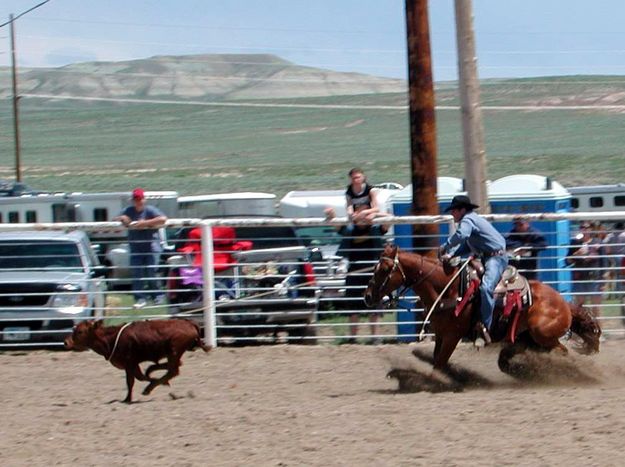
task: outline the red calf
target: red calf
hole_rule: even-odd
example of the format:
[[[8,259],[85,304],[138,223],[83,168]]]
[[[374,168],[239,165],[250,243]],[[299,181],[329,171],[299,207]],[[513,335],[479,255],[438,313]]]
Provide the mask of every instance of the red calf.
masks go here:
[[[138,321],[116,326],[104,326],[102,321],[84,321],[75,326],[72,335],[65,340],[65,349],[81,351],[91,349],[103,356],[116,367],[125,371],[128,393],[124,402],[128,403],[132,402],[132,391],[135,378],[141,381],[150,381],[142,393],[147,396],[157,385],[168,384],[169,380],[178,375],[183,352],[199,347],[207,352],[211,349],[202,343],[199,327],[191,321],[182,319],[166,320]],[[154,371],[167,369],[167,371],[161,378],[151,378],[150,374]],[[143,374],[139,364],[147,361],[155,362]],[[163,358],[167,358],[166,362],[158,363]]]

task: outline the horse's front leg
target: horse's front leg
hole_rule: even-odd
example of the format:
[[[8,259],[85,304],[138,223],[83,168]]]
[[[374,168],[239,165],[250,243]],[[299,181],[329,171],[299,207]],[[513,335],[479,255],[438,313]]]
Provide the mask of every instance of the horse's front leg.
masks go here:
[[[447,369],[447,365],[450,358],[457,346],[461,338],[460,336],[452,335],[448,335],[440,338],[440,343],[437,341],[435,348],[433,364],[434,369],[444,371]]]
[[[442,340],[440,337],[435,337],[435,345],[434,350],[432,355],[427,350],[416,347],[412,350],[412,354],[418,359],[431,365],[434,365],[434,360],[436,356],[440,351],[440,348]]]

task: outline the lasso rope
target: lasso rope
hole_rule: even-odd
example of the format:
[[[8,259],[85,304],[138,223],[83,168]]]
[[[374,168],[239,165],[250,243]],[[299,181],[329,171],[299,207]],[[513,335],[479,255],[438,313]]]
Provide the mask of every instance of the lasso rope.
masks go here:
[[[247,301],[255,299],[266,296],[275,294],[277,292],[274,290],[270,290],[268,291],[250,295],[243,297],[237,299],[237,301]],[[296,290],[305,287],[316,284],[316,278],[315,280],[309,281],[292,286],[291,288]],[[185,316],[194,314],[195,312],[204,311],[204,306],[188,310],[183,313],[178,314],[178,316]],[[350,272],[349,274],[361,274],[361,273],[373,271],[374,267],[373,265]],[[228,305],[228,303],[221,303],[216,299],[215,308]]]
[[[133,322],[131,321],[122,326],[117,334],[112,351],[106,361],[110,361],[115,351],[122,333],[126,327],[127,327]]]
[[[419,333],[418,340],[421,341],[425,332],[426,323],[427,323],[431,315],[434,311],[439,302],[446,292],[451,285],[457,277],[473,258],[474,257],[469,257],[463,264],[455,273],[447,284],[443,290],[439,295],[430,309],[423,322],[421,332]]]

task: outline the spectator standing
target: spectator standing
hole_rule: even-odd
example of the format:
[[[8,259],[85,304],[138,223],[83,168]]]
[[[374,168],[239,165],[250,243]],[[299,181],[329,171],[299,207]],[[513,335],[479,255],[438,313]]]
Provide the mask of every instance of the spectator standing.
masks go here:
[[[565,262],[573,268],[572,275],[573,280],[572,289],[575,294],[574,300],[576,304],[581,306],[588,302],[594,305],[592,312],[596,317],[600,314],[598,306],[601,302],[601,282],[599,281],[601,269],[601,259],[600,255],[601,245],[600,241],[593,235],[593,227],[591,223],[583,221],[580,225],[580,231],[573,240],[569,253]]]
[[[612,291],[617,300],[621,303],[621,309],[620,313],[623,321],[625,324],[625,223],[618,221],[614,226],[612,230],[604,240],[604,253],[609,260],[610,272],[610,278],[613,284]]]
[[[537,279],[537,259],[539,252],[544,250],[547,246],[547,241],[541,232],[531,226],[527,220],[521,219],[516,219],[512,229],[505,237],[507,250],[511,256],[511,263],[515,266],[522,270],[522,274],[528,279],[533,280]],[[518,256],[518,259],[512,259]]]
[[[378,260],[383,247],[382,237],[387,231],[386,226],[365,223],[365,216],[358,216],[361,211],[368,209],[364,203],[355,205],[354,210],[354,218],[360,219],[358,223],[342,226],[339,231],[343,238],[337,254],[345,257],[350,261],[346,279],[346,293],[341,309],[354,311],[349,317],[350,329],[349,327],[350,337],[344,342],[352,344],[357,343],[358,326],[363,315],[369,319],[372,344],[380,343],[379,332],[379,313],[362,313],[363,307],[363,293],[370,277],[369,269]],[[335,210],[329,207],[326,211],[327,219],[335,218]]]
[[[129,227],[128,236],[130,255],[130,265],[133,282],[134,309],[139,309],[145,307],[147,303],[147,299],[151,298],[156,304],[164,302],[164,296],[161,292],[157,275],[158,259],[162,250],[158,228],[165,224],[167,217],[157,208],[146,203],[144,189],[137,188],[132,191],[132,205],[127,206],[115,219],[121,222],[124,226]]]
[[[619,245],[619,234],[623,232],[623,222],[617,222],[611,230],[606,230],[606,234],[602,241],[602,253],[605,258],[605,262],[606,272],[603,274],[607,282],[603,290],[607,293],[617,292],[619,271],[620,267],[621,245]]]

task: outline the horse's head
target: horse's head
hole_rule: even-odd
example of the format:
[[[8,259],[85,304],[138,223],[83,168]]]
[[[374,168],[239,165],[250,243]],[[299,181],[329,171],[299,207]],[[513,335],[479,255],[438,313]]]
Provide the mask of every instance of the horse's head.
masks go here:
[[[397,246],[393,245],[386,245],[375,268],[364,295],[364,300],[367,307],[371,308],[379,304],[384,298],[389,296],[393,291],[401,286],[407,280],[399,259],[399,250]]]

